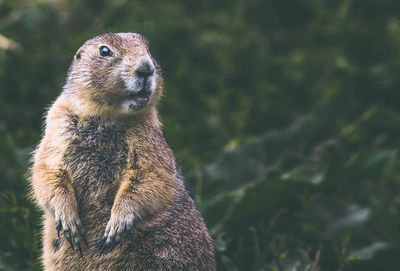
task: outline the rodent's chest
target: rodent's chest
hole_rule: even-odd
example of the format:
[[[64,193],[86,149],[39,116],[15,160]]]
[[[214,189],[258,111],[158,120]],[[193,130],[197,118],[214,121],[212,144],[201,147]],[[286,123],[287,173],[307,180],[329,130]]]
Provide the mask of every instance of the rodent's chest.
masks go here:
[[[82,124],[72,119],[68,132],[71,138],[64,156],[64,160],[65,164],[71,173],[72,184],[77,194],[78,199],[86,198],[95,195],[100,196],[102,193],[107,198],[106,193],[115,193],[118,184],[117,180],[122,170],[126,165],[128,154],[128,147],[126,141],[126,126],[103,121],[98,119],[89,120]]]

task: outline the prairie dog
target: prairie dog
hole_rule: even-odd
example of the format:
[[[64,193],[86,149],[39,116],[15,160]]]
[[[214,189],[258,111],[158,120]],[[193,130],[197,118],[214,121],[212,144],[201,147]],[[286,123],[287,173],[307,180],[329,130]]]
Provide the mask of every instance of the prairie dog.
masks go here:
[[[74,57],[62,92],[47,113],[43,138],[35,151],[31,180],[33,196],[44,211],[43,246],[43,263],[46,270],[215,270],[213,244],[202,217],[185,189],[171,150],[164,139],[155,107],[162,93],[162,80],[160,67],[150,54],[147,40],[144,36],[134,33],[111,33],[98,36],[85,42]]]

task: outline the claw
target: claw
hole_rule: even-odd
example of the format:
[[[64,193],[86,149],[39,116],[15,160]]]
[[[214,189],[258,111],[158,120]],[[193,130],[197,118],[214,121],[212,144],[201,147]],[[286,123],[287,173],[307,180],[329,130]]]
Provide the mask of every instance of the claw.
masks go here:
[[[57,231],[58,238],[60,238],[60,231],[63,231],[63,236],[69,243],[72,250],[75,250],[74,243],[79,251],[81,257],[83,257],[82,246],[82,239],[88,248],[88,242],[87,242],[84,229],[80,221],[79,216],[72,214],[72,217],[63,215],[59,213],[55,213],[55,227]]]
[[[60,221],[59,218],[56,222],[56,228],[58,236],[59,239],[60,237],[60,231],[62,227],[61,219]]]
[[[111,247],[110,250],[111,251],[112,250],[120,243],[121,239],[118,235],[117,235],[114,240],[114,242],[113,242]]]
[[[83,235],[82,238],[86,246],[88,247],[88,245],[85,235]]]
[[[72,249],[73,250],[74,250],[74,246],[72,240],[70,232],[70,230],[64,230],[64,235],[68,242],[69,242]]]
[[[108,239],[108,235],[105,234],[102,239],[100,243],[100,254],[102,254],[106,251],[110,244],[109,240]]]
[[[80,253],[81,258],[83,258],[83,257],[80,241],[76,239],[75,238],[75,242],[77,246]]]
[[[104,245],[107,239],[107,237],[105,234],[100,242],[99,247],[100,248],[102,248]]]
[[[119,223],[114,221],[110,219],[106,227],[105,232],[102,239],[99,244],[100,252],[100,254],[102,254],[106,252],[106,251],[111,252],[121,241],[133,228],[133,221],[127,220],[124,221],[124,223]]]
[[[83,240],[86,246],[88,247],[88,244],[86,239],[85,232],[82,226],[83,225],[79,225],[81,224],[75,222],[75,224],[79,232],[79,233]]]
[[[100,253],[101,254],[107,250],[110,251],[114,248],[116,235],[114,234],[111,235],[105,234],[102,240],[102,242],[105,238],[106,240],[103,244]]]
[[[102,253],[106,251],[105,250],[109,245],[109,243],[108,242],[104,242],[102,246],[101,247],[100,254],[104,254]]]

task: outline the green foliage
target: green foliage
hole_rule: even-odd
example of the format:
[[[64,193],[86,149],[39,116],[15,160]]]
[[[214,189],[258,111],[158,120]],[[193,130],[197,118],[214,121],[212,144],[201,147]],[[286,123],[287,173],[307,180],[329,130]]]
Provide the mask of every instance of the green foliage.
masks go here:
[[[27,171],[30,152],[39,141],[44,112],[61,90],[69,63],[74,53],[86,39],[105,32],[141,32],[150,39],[151,51],[164,70],[166,92],[159,108],[167,140],[174,151],[192,192],[214,238],[219,270],[395,270],[399,264],[398,256],[400,237],[400,165],[398,160],[400,63],[400,4],[393,1],[351,0],[331,1],[327,0],[275,1],[270,0],[226,1],[151,1],[103,0],[65,1],[2,0],[0,7],[0,270],[40,270],[38,263],[40,252],[40,214],[29,199]]]
[[[38,252],[37,234],[38,230],[37,225],[35,225],[38,213],[31,202],[27,198],[27,187],[22,174],[26,171],[27,163],[26,163],[28,155],[24,152],[16,148],[11,137],[4,128],[0,126],[0,178],[2,181],[0,183],[0,234],[2,242],[0,244],[0,270],[29,270],[35,262]]]

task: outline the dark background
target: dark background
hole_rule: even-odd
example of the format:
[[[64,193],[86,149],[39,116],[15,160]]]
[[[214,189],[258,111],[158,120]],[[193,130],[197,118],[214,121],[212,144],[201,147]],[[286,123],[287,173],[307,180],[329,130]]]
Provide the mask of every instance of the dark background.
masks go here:
[[[85,40],[104,32],[140,32],[149,38],[152,53],[165,71],[165,95],[159,107],[165,135],[186,178],[186,183],[204,216],[214,239],[219,270],[400,270],[400,163],[399,159],[400,113],[400,2],[387,0],[246,0],[195,1],[57,0],[1,0],[0,5],[0,270],[40,270],[40,212],[28,198],[27,171],[31,152],[39,141],[44,112],[60,92],[72,56]]]

